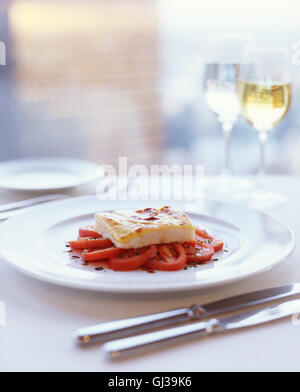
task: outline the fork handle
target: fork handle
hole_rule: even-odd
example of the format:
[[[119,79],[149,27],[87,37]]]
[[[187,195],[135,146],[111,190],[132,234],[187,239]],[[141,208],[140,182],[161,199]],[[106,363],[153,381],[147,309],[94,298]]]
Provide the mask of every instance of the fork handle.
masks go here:
[[[77,342],[81,344],[101,343],[107,341],[151,330],[181,323],[201,318],[204,314],[205,310],[199,306],[195,305],[190,308],[180,308],[165,312],[147,315],[139,317],[115,321],[84,328],[77,330],[74,335]]]

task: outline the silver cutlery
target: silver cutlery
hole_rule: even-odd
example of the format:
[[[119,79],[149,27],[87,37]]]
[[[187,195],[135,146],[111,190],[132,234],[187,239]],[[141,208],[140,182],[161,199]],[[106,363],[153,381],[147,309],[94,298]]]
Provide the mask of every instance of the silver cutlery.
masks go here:
[[[62,195],[54,195],[57,197],[48,197],[51,195],[46,195],[48,196],[45,196],[44,200],[37,203],[34,203],[34,199],[30,199],[25,201],[19,202],[19,206],[22,203],[24,203],[24,207],[20,207],[15,209],[11,209],[7,211],[3,212],[0,212],[0,222],[2,222],[11,218],[18,215],[22,214],[37,205],[49,203],[48,202],[63,200],[71,197],[72,196]],[[29,204],[25,206],[25,202],[29,201],[29,203]],[[30,204],[31,200],[33,204]],[[15,203],[10,204],[13,205],[17,203]]]
[[[22,208],[15,210],[7,212],[1,213],[0,214],[0,222],[2,222],[9,219],[13,217],[21,214],[25,212],[31,208],[34,206],[32,206],[30,207]]]
[[[125,357],[131,354],[138,354],[148,349],[159,348],[165,345],[184,341],[188,339],[196,338],[224,332],[253,326],[266,323],[291,316],[300,312],[300,300],[296,300],[283,303],[282,304],[266,308],[262,310],[258,310],[241,314],[229,318],[221,319],[211,319],[206,322],[199,322],[184,326],[133,337],[123,339],[107,343],[102,347],[103,352],[111,359],[116,359]]]
[[[77,342],[81,344],[102,343],[106,341],[136,334],[155,329],[169,326],[190,321],[213,317],[214,316],[249,308],[254,306],[268,303],[278,300],[295,296],[300,294],[300,283],[297,284],[262,290],[229,298],[219,301],[203,305],[195,305],[188,308],[181,308],[159,313],[105,323],[80,329],[75,332],[74,336]]]
[[[0,221],[4,221],[27,211],[31,207],[44,203],[61,200],[73,197],[73,196],[61,194],[50,194],[52,195],[47,195],[33,198],[26,200],[21,201],[7,204],[3,205],[0,205]],[[112,194],[112,193],[116,188],[116,181],[107,181],[105,178],[106,182],[105,192],[109,195],[108,191]],[[134,180],[130,178],[124,189],[118,190],[120,196],[123,193],[128,191],[128,187],[131,185]],[[94,192],[88,194],[93,195],[96,193]]]
[[[28,207],[40,204],[47,202],[63,199],[68,197],[67,195],[59,194],[49,194],[51,195],[46,195],[29,199],[17,202],[1,205],[0,206],[0,212],[6,212],[19,209]]]

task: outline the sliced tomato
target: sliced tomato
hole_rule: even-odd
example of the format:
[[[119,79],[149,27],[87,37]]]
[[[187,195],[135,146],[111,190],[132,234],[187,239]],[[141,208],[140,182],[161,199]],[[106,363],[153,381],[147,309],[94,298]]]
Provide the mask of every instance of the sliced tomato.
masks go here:
[[[210,241],[210,245],[213,246],[215,252],[222,251],[224,247],[224,242],[219,240],[214,239],[211,243]]]
[[[211,240],[214,238],[208,234],[205,230],[198,228],[196,228],[196,237],[198,236],[205,239],[210,240]]]
[[[187,245],[197,245],[201,246],[208,245],[213,247],[215,252],[221,251],[222,250],[224,246],[224,242],[219,240],[203,240],[198,239],[198,240],[188,242]]]
[[[190,263],[200,263],[204,262],[209,261],[211,260],[214,254],[214,247],[208,244],[199,244],[195,243],[197,244],[188,244],[184,245],[184,248],[187,255],[187,262]]]
[[[122,253],[123,249],[112,247],[110,248],[102,249],[96,251],[90,252],[83,252],[82,255],[83,260],[87,262],[94,261],[98,261],[118,256]]]
[[[101,238],[102,236],[97,232],[95,230],[94,226],[86,226],[79,229],[79,237],[82,238]]]
[[[196,234],[194,243],[205,244],[207,244],[213,246],[215,252],[221,251],[222,250],[224,246],[224,242],[216,239],[208,234],[205,230],[201,230],[197,228],[196,230]]]
[[[110,247],[113,245],[112,241],[106,238],[92,239],[94,238],[88,238],[84,239],[80,239],[75,241],[70,241],[69,244],[72,249],[98,248],[103,249]]]
[[[122,249],[122,253],[116,257],[111,257],[108,262],[108,266],[113,270],[118,271],[127,271],[134,270],[140,267],[146,263],[149,259],[156,256],[158,251],[156,245],[152,245],[152,246],[144,248],[138,249],[134,249],[126,250]]]
[[[182,245],[177,243],[173,243],[175,244],[161,245],[158,246],[158,255],[148,260],[145,264],[145,266],[154,270],[169,271],[175,271],[183,269],[186,265],[187,259],[186,253]]]
[[[99,248],[87,248],[78,250],[76,250],[82,254],[83,253],[88,253],[102,250]]]

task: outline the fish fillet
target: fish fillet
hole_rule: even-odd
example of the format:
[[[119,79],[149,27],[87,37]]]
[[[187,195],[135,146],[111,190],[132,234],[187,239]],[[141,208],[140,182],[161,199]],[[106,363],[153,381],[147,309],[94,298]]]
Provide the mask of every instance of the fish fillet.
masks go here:
[[[115,246],[126,249],[139,248],[154,244],[165,244],[175,242],[181,243],[194,240],[195,236],[195,228],[190,218],[185,213],[171,209],[170,207],[163,207],[159,209],[148,208],[141,210],[123,210],[99,213],[95,215],[96,224],[95,228],[98,233],[111,240]]]

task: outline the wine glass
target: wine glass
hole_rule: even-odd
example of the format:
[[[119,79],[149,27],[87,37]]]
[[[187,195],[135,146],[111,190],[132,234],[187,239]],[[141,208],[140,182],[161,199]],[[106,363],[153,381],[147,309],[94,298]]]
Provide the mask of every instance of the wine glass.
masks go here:
[[[252,126],[259,136],[261,155],[257,189],[251,192],[238,195],[236,200],[241,200],[246,202],[251,206],[258,209],[272,208],[280,206],[286,202],[286,196],[269,192],[264,189],[265,147],[268,138],[270,134],[281,122],[286,115],[290,107],[291,99],[291,84],[289,68],[289,51],[285,48],[262,48],[248,47],[245,53],[240,73],[239,89],[239,93],[242,115]]]
[[[221,193],[230,193],[250,189],[252,184],[250,182],[230,176],[229,171],[229,163],[230,141],[233,128],[238,120],[240,113],[240,104],[238,94],[238,83],[241,64],[245,48],[250,45],[254,45],[254,37],[250,34],[221,34],[216,33],[209,37],[207,46],[204,76],[204,88],[205,96],[208,108],[215,114],[222,125],[225,146],[222,176],[214,186]]]

